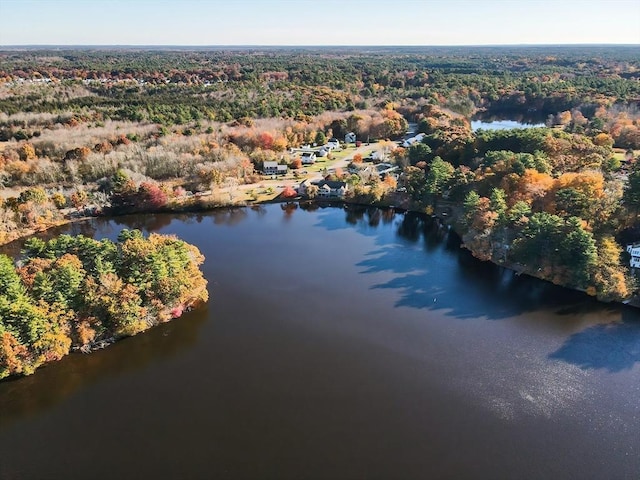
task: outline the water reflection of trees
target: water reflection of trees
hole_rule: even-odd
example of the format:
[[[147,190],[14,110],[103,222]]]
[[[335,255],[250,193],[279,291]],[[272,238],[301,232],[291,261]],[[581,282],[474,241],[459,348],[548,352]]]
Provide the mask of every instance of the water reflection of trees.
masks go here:
[[[412,243],[417,243],[422,237],[426,251],[432,251],[440,247],[444,244],[447,248],[459,248],[460,242],[455,240],[459,238],[454,235],[450,235],[450,228],[439,219],[434,217],[428,217],[420,214],[410,213],[406,213],[399,224],[396,232],[399,237]]]
[[[171,357],[195,344],[201,328],[208,316],[207,307],[187,314],[183,317],[170,323],[155,327],[141,335],[125,339],[103,350],[86,355],[78,353],[71,354],[60,361],[46,366],[33,375],[0,382],[0,427],[12,421],[50,408],[84,388],[96,382],[112,376],[119,376],[127,372],[138,370],[161,359]]]
[[[5,245],[0,246],[0,252],[13,258],[17,258],[20,254],[25,242],[30,238],[34,237],[47,241],[57,237],[62,234],[66,234],[74,236],[82,234],[82,235],[93,238],[102,226],[99,222],[102,219],[89,219],[71,223],[39,232],[31,236],[18,239]]]
[[[255,212],[258,216],[259,217],[266,215],[267,211],[267,209],[262,205],[253,205],[250,207],[251,211]]]
[[[300,202],[299,206],[301,210],[308,211],[315,211],[319,209],[321,205],[317,202]]]
[[[396,212],[392,209],[384,209],[373,207],[354,205],[345,205],[345,223],[352,225],[364,224],[375,228],[382,224],[389,224],[393,222],[396,216]]]
[[[113,223],[129,229],[137,229],[147,233],[152,232],[156,232],[165,227],[168,227],[174,219],[178,217],[177,215],[169,214],[138,214],[134,215],[128,215],[120,217],[113,217],[107,220],[114,222]]]
[[[226,208],[224,209],[220,209],[212,210],[209,214],[213,221],[214,225],[224,225],[231,226],[236,225],[240,223],[248,217],[247,208]]]
[[[485,112],[481,112],[473,116],[472,120],[477,121],[489,122],[504,121],[514,121],[523,124],[528,124],[532,125],[537,124],[544,124],[547,119],[547,115],[540,111],[528,111],[526,112],[518,111],[508,107],[502,109],[498,107]]]
[[[404,241],[395,245],[381,239],[379,248],[368,254],[366,259],[358,264],[365,274],[384,272],[393,274],[392,279],[371,288],[397,290],[400,296],[395,306],[447,311],[449,315],[459,318],[473,318],[486,317],[492,319],[508,318],[525,312],[546,309],[564,309],[576,305],[589,304],[590,309],[606,308],[582,293],[562,288],[524,275],[520,276],[509,270],[476,259],[467,251],[460,248],[460,238],[438,219],[408,212],[397,225],[396,234]],[[414,248],[422,243],[422,254]]]
[[[609,372],[618,372],[631,369],[640,361],[640,312],[625,307],[622,311],[622,321],[614,323],[596,325],[571,335],[559,349],[551,354],[550,358],[560,360],[577,366],[584,370],[593,369],[603,369]]]
[[[280,207],[284,214],[284,217],[283,217],[285,221],[289,221],[292,217],[294,213],[298,208],[298,203],[296,202],[285,202],[287,203],[282,203],[281,202]]]

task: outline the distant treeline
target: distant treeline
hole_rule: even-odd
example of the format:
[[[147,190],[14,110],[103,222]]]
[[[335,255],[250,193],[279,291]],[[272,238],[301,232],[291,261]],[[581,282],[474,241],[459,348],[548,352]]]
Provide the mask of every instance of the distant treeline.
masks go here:
[[[262,117],[299,118],[329,110],[349,110],[382,106],[387,102],[408,103],[421,98],[469,116],[476,108],[512,110],[532,109],[547,115],[585,105],[596,106],[637,101],[640,97],[640,64],[637,46],[549,47],[391,48],[279,49],[177,50],[97,49],[0,51],[0,81],[24,87],[23,80],[33,82],[25,93],[0,97],[0,111],[10,114],[21,112],[92,111],[112,120],[148,121],[170,125],[206,120],[226,121]],[[50,81],[66,85],[66,94],[52,95],[36,87]]]

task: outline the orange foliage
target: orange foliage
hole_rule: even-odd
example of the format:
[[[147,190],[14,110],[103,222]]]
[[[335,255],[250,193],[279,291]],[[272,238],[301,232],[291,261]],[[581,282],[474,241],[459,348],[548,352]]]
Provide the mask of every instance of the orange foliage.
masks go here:
[[[383,183],[386,186],[390,189],[395,189],[397,186],[397,182],[396,178],[390,175],[385,176]]]
[[[279,136],[274,140],[272,145],[272,149],[277,152],[281,152],[287,149],[288,143],[287,139],[283,136]]]
[[[545,173],[541,173],[533,169],[527,169],[524,174],[518,180],[516,185],[509,185],[516,188],[508,196],[511,205],[518,201],[524,201],[530,204],[534,201],[543,198],[552,187],[554,183],[554,179],[549,175]],[[510,178],[511,182],[514,179]]]
[[[25,373],[25,366],[31,363],[29,357],[29,353],[26,347],[19,342],[10,332],[4,332],[0,338],[0,364],[5,368],[8,375],[12,375]],[[4,373],[0,369],[0,374]]]
[[[70,199],[74,207],[78,210],[82,208],[87,204],[88,200],[88,195],[86,191],[82,190],[78,190],[71,195]]]
[[[28,289],[32,289],[34,284],[35,278],[38,273],[49,269],[53,262],[52,260],[43,258],[33,258],[24,266],[18,269],[18,273],[20,276],[22,281]]]
[[[19,148],[18,152],[21,160],[25,161],[35,159],[36,155],[34,147],[29,143],[23,143]]]
[[[76,342],[80,345],[86,345],[93,341],[96,337],[97,333],[95,329],[91,326],[99,322],[95,318],[92,317],[80,320],[75,326],[75,332]]]
[[[597,171],[584,171],[586,172],[574,173],[573,172],[565,173],[555,180],[554,185],[555,190],[566,188],[573,188],[583,193],[588,197],[592,199],[601,198],[604,196],[604,178],[601,172]]]
[[[602,146],[609,146],[609,147],[613,146],[614,142],[613,138],[609,135],[605,133],[599,133],[593,138],[593,142],[595,145]]]
[[[297,193],[295,189],[294,189],[290,186],[286,186],[281,195],[285,198],[295,198],[297,195]]]

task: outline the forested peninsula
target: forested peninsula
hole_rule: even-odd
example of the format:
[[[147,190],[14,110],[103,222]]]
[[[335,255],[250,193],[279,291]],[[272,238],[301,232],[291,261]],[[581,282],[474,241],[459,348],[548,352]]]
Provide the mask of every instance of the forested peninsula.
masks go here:
[[[0,51],[0,194],[0,243],[82,216],[142,212],[195,210],[276,200],[321,199],[336,195],[342,201],[399,207],[447,218],[474,256],[611,301],[625,301],[635,296],[637,282],[626,247],[640,241],[640,58],[638,46],[541,46],[537,47],[396,47],[129,49],[90,48],[53,50],[19,49]],[[512,120],[520,128],[473,128],[473,121]]]
[[[197,248],[171,236],[152,234],[145,239],[139,230],[123,230],[116,241],[96,240],[82,236],[63,235],[47,242],[34,238],[27,241],[24,256],[16,265],[7,255],[0,255],[0,379],[13,375],[27,375],[43,364],[60,359],[73,350],[88,352],[106,345],[119,338],[134,335],[162,322],[181,316],[184,311],[202,304],[208,300],[207,283],[199,268],[204,259]]]

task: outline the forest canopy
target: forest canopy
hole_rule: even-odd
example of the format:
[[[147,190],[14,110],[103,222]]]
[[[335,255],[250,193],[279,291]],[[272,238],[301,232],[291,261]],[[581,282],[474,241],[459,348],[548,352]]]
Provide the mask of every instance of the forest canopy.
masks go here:
[[[17,265],[8,257],[0,254],[0,379],[12,375],[27,375],[46,362],[58,360],[73,350],[89,351],[93,346],[126,336],[134,335],[159,323],[181,316],[184,310],[200,305],[208,300],[207,283],[199,268],[205,259],[197,248],[172,236],[152,234],[146,239],[139,230],[123,230],[116,241],[96,240],[83,236],[62,235],[47,242],[34,238],[27,241],[24,252],[25,257]]]

